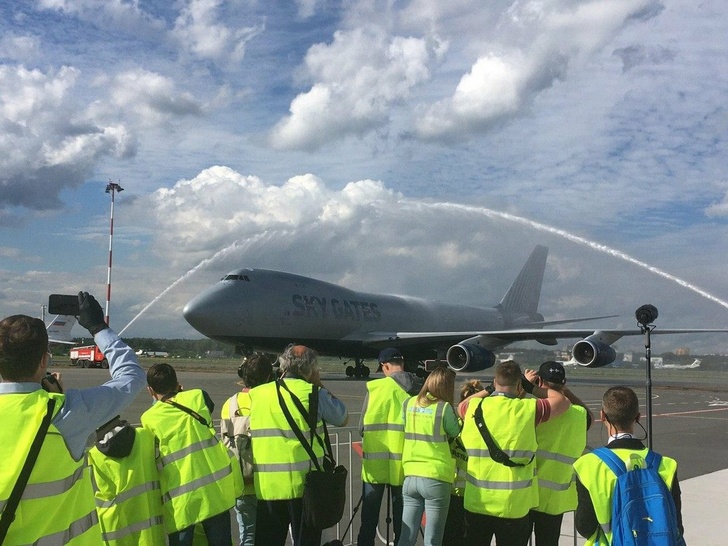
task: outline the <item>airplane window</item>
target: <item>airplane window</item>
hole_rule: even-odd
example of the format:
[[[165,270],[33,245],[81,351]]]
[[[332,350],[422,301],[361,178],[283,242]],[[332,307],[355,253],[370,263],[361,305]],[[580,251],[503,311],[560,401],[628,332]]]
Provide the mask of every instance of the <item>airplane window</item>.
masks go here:
[[[248,282],[250,282],[250,278],[246,275],[241,275],[229,274],[231,275],[227,275],[221,280],[242,280]]]

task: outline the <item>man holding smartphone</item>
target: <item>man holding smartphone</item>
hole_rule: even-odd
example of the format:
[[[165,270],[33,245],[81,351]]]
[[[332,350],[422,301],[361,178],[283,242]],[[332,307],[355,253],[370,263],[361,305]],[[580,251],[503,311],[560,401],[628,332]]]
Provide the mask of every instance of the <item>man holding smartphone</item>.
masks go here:
[[[6,538],[6,544],[28,544],[46,540],[50,542],[96,545],[102,541],[96,513],[89,469],[85,466],[83,456],[88,436],[130,404],[146,383],[145,375],[132,350],[105,323],[103,310],[94,297],[81,291],[78,295],[78,322],[91,333],[97,346],[102,349],[109,363],[110,380],[100,386],[82,390],[70,389],[64,394],[59,375],[54,375],[55,383],[47,379],[48,353],[48,334],[42,320],[23,315],[14,315],[0,321],[0,412],[3,416],[3,426],[0,430],[0,458],[3,462],[3,471],[0,475],[0,504],[5,507],[0,518],[0,543]]]

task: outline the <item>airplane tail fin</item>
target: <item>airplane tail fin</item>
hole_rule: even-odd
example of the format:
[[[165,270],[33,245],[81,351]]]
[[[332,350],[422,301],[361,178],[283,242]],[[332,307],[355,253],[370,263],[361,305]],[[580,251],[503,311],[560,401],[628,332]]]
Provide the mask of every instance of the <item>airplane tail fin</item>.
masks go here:
[[[548,251],[548,247],[537,245],[498,306],[505,316],[521,315],[536,316],[538,307]]]
[[[75,316],[67,315],[58,315],[47,325],[47,331],[50,342],[63,343],[72,343],[73,339],[71,335],[71,331],[76,321]]]

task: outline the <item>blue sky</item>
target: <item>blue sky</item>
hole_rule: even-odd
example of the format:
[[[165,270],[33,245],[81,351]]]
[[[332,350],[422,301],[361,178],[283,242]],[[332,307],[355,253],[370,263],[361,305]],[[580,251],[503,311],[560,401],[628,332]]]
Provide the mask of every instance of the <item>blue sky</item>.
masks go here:
[[[201,0],[153,1],[35,0],[0,4],[0,313],[38,314],[49,294],[88,290],[105,299],[110,198],[103,190],[110,179],[125,187],[116,200],[111,324],[118,331],[172,284],[183,278],[130,326],[126,335],[172,337],[195,336],[180,314],[184,303],[229,270],[244,266],[283,269],[370,291],[385,291],[481,305],[496,304],[535,243],[551,247],[541,311],[549,318],[618,313],[611,326],[632,326],[634,309],[648,301],[660,309],[659,327],[728,327],[728,307],[635,264],[556,234],[487,213],[492,210],[531,220],[615,249],[723,300],[728,299],[726,244],[728,128],[727,4],[719,1],[600,0],[412,1],[406,2],[301,0],[290,2]],[[656,353],[686,345],[695,351],[728,352],[728,340],[721,336],[660,338]]]

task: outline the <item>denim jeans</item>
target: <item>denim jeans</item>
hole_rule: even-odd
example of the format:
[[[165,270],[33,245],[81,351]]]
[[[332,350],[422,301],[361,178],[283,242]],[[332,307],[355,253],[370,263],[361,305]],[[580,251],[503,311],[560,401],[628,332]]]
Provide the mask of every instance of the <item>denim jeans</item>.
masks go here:
[[[387,484],[374,484],[363,481],[362,488],[363,499],[361,511],[361,524],[357,540],[357,546],[374,546],[375,542],[377,526],[379,522],[379,515],[383,497],[386,489],[391,488],[391,513],[393,526],[394,542],[395,546],[398,546],[402,523],[402,486],[391,486]],[[386,530],[382,533],[386,539]]]
[[[236,501],[235,512],[239,530],[240,542],[240,546],[254,546],[255,534],[255,527],[257,500],[255,494],[238,497]]]
[[[423,512],[425,513],[426,521],[424,536],[424,546],[441,546],[449,507],[452,484],[447,482],[434,479],[414,476],[406,476],[403,486],[403,503],[402,530],[399,546],[415,546],[420,529]]]
[[[229,546],[232,542],[232,536],[229,511],[226,510],[201,522],[209,546]],[[189,527],[168,535],[170,546],[192,546],[194,538],[194,534],[195,524]]]

